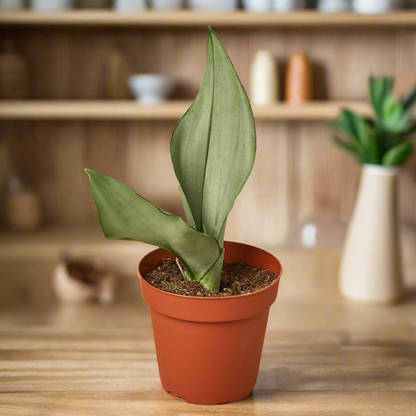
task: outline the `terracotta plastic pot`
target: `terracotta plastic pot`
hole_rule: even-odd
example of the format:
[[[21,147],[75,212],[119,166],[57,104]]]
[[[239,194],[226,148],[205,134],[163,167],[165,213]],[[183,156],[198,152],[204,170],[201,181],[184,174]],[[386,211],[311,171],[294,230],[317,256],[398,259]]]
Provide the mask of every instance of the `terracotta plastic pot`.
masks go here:
[[[243,262],[256,267],[263,267],[273,272],[278,279],[266,288],[250,294],[233,297],[212,298],[208,297],[187,297],[164,292],[147,283],[142,277],[160,265],[163,259],[175,256],[164,250],[158,249],[145,256],[139,265],[139,274],[143,296],[150,309],[160,376],[164,390],[172,395],[181,397],[190,403],[212,405],[237,401],[249,396],[256,382],[270,307],[276,298],[282,269],[280,262],[273,256],[265,251],[245,244],[225,242],[225,262]]]

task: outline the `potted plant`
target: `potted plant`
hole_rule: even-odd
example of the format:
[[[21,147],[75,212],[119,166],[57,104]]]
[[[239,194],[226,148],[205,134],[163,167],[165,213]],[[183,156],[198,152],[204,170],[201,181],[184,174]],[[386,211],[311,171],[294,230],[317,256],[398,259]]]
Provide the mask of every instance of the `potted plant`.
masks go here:
[[[342,110],[339,119],[331,124],[346,140],[334,137],[335,143],[353,156],[362,166],[361,180],[345,243],[340,269],[340,289],[343,295],[350,299],[370,303],[394,303],[403,296],[403,288],[399,240],[397,188],[398,167],[406,161],[413,151],[413,143],[409,137],[416,129],[411,108],[416,100],[416,87],[408,96],[396,99],[393,94],[394,79],[390,77],[373,78],[369,79],[369,91],[376,119],[366,118],[346,109]]]
[[[161,210],[126,186],[104,174],[87,171],[103,231],[107,238],[136,240],[161,247],[143,258],[138,269],[143,297],[150,309],[161,381],[165,391],[192,403],[203,404],[217,404],[236,401],[248,397],[256,381],[269,309],[276,298],[281,270],[280,262],[270,254],[260,249],[239,243],[223,242],[227,216],[251,172],[256,152],[256,137],[254,121],[249,101],[227,54],[214,32],[209,30],[206,66],[200,90],[194,102],[176,126],[171,141],[171,155],[174,169],[180,184],[179,188],[189,225],[179,217]],[[226,267],[240,269],[231,286],[224,288],[224,281],[230,276],[221,272]],[[252,285],[260,276],[264,277],[261,291]]]

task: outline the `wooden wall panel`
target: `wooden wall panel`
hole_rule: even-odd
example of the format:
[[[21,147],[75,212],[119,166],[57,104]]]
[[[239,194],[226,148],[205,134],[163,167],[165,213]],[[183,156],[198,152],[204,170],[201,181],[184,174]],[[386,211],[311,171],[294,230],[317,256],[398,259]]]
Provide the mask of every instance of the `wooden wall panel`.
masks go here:
[[[47,223],[51,225],[97,224],[97,218],[84,167],[108,173],[132,187],[166,210],[183,215],[179,194],[169,155],[169,144],[174,122],[45,122],[0,122],[0,140],[10,142],[16,166],[27,183],[38,191],[44,201]],[[330,130],[321,123],[309,122],[284,123],[258,122],[258,155],[253,173],[237,202],[228,222],[227,238],[265,246],[284,245],[290,232],[302,219],[330,214],[336,217],[347,218],[351,210],[359,178],[359,168],[352,160],[330,144]],[[159,72],[175,77],[178,83],[174,98],[193,98],[198,90],[204,67],[207,32],[201,29],[173,30],[169,29],[145,30],[118,28],[95,28],[87,30],[79,28],[0,28],[0,36],[13,38],[29,63],[32,99],[104,99],[103,60],[110,49],[116,45],[125,55],[132,72]],[[399,90],[416,81],[416,73],[412,71],[416,63],[416,29],[333,29],[313,29],[217,30],[233,61],[244,85],[248,86],[250,63],[258,49],[270,49],[279,63],[281,78],[289,55],[300,50],[306,50],[314,64],[315,97],[321,99],[362,99],[367,97],[367,78],[370,73],[390,73],[399,78]],[[408,223],[416,223],[416,155],[402,172],[400,191],[402,219]]]

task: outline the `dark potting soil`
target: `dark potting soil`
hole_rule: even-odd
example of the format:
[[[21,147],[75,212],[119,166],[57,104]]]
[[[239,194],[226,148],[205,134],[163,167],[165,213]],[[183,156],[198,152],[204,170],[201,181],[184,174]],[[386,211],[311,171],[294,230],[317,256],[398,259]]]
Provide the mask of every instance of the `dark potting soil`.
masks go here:
[[[160,267],[144,276],[144,278],[148,283],[161,290],[172,293],[187,296],[212,297],[223,297],[244,295],[255,292],[268,286],[276,280],[276,276],[268,270],[247,265],[248,264],[234,262],[232,263],[224,263],[222,271],[220,288],[220,292],[212,292],[204,288],[203,284],[185,279],[181,271],[178,266],[176,259],[164,259]]]

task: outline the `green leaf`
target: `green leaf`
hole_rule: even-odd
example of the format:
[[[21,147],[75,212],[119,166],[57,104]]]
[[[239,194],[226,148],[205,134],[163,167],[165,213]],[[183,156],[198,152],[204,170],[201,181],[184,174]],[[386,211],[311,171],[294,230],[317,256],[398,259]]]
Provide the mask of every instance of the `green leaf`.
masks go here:
[[[382,160],[382,165],[390,167],[400,165],[404,163],[408,157],[412,154],[413,150],[413,144],[410,142],[404,142],[390,149],[384,156]]]
[[[384,102],[387,97],[392,95],[392,92],[394,84],[394,77],[375,77],[371,76],[369,82],[369,88],[370,96],[376,116],[377,115],[378,120],[383,118],[383,112]]]
[[[197,229],[195,221],[193,217],[193,215],[186,198],[185,194],[184,194],[182,189],[180,185],[179,187],[179,190],[180,194],[183,204],[185,212],[186,217],[190,226],[194,229],[196,230]]]
[[[355,145],[344,141],[335,136],[332,137],[332,138],[335,144],[353,156],[355,157],[353,158],[359,159],[359,156],[357,148]]]
[[[209,34],[205,72],[199,93],[194,102],[175,128],[171,143],[171,156],[175,171],[198,231],[205,231],[217,240],[227,217],[252,170],[256,149],[256,138],[254,121],[251,108],[245,91],[226,52],[215,33],[211,30]]]
[[[401,98],[401,101],[403,105],[403,108],[406,110],[410,109],[416,101],[416,85],[411,92],[407,95],[406,96]]]
[[[339,121],[341,126],[342,126],[348,136],[354,140],[358,145],[362,146],[366,144],[367,140],[368,130],[368,126],[365,119],[361,116],[352,111],[342,108]]]
[[[130,240],[139,241],[161,247],[175,254],[185,266],[188,278],[203,282],[204,277],[213,267],[221,257],[222,253],[218,243],[214,238],[200,233],[184,223],[181,218],[163,211],[130,188],[111,177],[104,174],[86,170],[90,180],[91,189],[97,208],[102,229],[106,238],[117,240]]]

